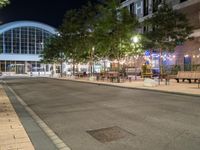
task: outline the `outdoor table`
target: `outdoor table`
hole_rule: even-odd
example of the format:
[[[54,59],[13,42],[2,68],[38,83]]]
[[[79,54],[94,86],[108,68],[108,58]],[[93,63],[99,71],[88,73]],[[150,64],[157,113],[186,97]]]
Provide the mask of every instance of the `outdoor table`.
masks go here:
[[[113,80],[116,79],[119,77],[119,73],[117,72],[108,72],[108,77],[109,77],[111,82],[115,81]]]

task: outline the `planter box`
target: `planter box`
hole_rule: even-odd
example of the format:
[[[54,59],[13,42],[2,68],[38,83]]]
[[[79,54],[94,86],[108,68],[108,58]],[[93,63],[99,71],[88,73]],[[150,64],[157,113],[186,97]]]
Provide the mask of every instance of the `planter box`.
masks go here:
[[[149,78],[145,78],[144,81],[144,86],[147,87],[154,87],[158,86],[158,82],[154,80]]]

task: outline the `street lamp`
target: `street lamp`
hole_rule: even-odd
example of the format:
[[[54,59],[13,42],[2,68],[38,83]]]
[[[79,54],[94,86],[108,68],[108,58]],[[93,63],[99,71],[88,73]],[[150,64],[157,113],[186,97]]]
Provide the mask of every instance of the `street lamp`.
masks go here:
[[[133,36],[131,39],[131,40],[133,44],[137,44],[139,42],[139,38],[136,34],[136,36]],[[137,74],[136,76],[137,72],[136,65],[136,59],[134,63],[135,65],[135,80],[137,80]]]
[[[90,65],[91,69],[90,67],[91,71],[91,76],[95,75],[93,74],[94,72],[94,55],[95,47],[92,47],[91,56],[91,67]]]
[[[131,38],[131,41],[136,44],[137,42],[138,44],[139,40],[138,36],[135,36]]]

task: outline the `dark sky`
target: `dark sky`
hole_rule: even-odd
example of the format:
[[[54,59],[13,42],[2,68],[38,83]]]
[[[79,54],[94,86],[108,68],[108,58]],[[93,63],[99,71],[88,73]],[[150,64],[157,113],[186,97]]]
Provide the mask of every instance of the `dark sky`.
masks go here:
[[[65,12],[70,9],[75,8],[80,8],[82,4],[83,5],[86,4],[88,0],[11,0],[11,4],[8,5],[0,10],[0,20],[1,24],[13,21],[28,20],[37,21],[45,23],[55,27],[58,27],[62,22]]]

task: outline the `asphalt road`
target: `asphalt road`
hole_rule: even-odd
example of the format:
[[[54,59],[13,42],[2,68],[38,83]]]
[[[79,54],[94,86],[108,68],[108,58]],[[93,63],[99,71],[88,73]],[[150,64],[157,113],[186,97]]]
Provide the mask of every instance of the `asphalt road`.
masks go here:
[[[135,90],[95,85],[91,84],[68,81],[48,79],[34,78],[28,79],[13,79],[5,80],[8,84],[41,118],[72,150],[200,150],[200,98],[180,95],[170,94],[140,90]],[[108,142],[101,142],[96,139],[87,132],[93,130],[100,129],[110,127],[119,127],[124,131],[123,136],[112,141]],[[113,133],[106,130],[104,133],[109,140],[116,136],[122,132]],[[102,139],[102,134],[98,136]]]

